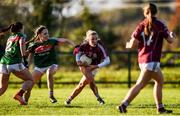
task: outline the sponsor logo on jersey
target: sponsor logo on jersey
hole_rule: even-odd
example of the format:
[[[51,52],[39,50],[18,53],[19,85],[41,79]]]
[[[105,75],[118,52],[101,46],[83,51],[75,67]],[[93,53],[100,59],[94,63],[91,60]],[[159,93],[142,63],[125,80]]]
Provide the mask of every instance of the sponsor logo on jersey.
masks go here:
[[[35,49],[35,53],[41,53],[49,51],[52,47],[52,45],[48,44],[46,45],[42,45],[38,47]]]

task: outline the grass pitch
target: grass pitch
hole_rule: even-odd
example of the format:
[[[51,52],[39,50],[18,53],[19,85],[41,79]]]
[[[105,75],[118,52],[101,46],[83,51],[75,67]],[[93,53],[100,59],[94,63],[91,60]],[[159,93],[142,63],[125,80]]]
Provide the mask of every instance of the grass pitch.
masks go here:
[[[66,106],[65,107],[64,102],[66,99],[70,94],[74,88],[70,87],[66,88],[56,88],[55,91],[55,97],[57,98],[58,102],[58,103],[53,104],[49,102],[48,95],[48,90],[45,88],[41,89],[35,88],[33,89],[29,105],[25,106],[20,106],[17,101],[16,101],[12,98],[13,94],[18,90],[16,89],[9,88],[4,95],[0,97],[0,115],[119,115],[121,114],[117,111],[116,107],[127,93],[128,89],[122,88],[99,88],[99,91],[101,95],[104,99],[106,103],[107,104],[101,105],[99,105],[95,97],[92,92],[89,88],[89,86],[87,86],[81,93],[80,95],[75,98],[70,106]],[[124,115],[157,115],[155,106],[152,93],[152,88],[147,88],[141,91],[141,92],[131,104],[128,108],[128,113]],[[175,88],[169,89],[169,88],[163,90],[164,94],[163,100],[167,109],[173,109],[173,114],[171,115],[180,115],[180,93],[179,95],[180,90],[179,88]]]

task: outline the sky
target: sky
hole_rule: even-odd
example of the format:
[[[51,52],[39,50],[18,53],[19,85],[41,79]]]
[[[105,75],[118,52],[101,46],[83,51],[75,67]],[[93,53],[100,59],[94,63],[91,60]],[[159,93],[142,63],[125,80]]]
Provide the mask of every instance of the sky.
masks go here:
[[[128,1],[133,2],[133,0],[72,0],[70,3],[66,4],[63,10],[63,14],[65,17],[69,17],[79,15],[81,14],[81,12],[83,9],[82,1],[83,1],[85,5],[89,8],[91,13],[98,13],[102,11],[103,10],[110,10],[117,9],[128,8],[143,7],[144,4],[127,3]],[[166,7],[168,6],[172,8],[173,9],[175,4],[174,0],[170,0],[172,1],[170,3],[162,2],[159,4],[158,3],[158,7]],[[142,0],[144,1],[142,2],[150,1],[150,0]],[[159,0],[152,0],[151,1],[157,1]],[[168,1],[166,0],[160,0],[163,1]],[[180,2],[178,5],[180,6]]]
[[[84,0],[84,4],[89,8],[92,13],[96,13],[100,12],[100,11],[105,9],[108,10],[116,8],[120,8],[119,7],[124,5],[121,4],[123,4],[121,0]],[[73,0],[68,4],[67,5],[63,10],[63,15],[68,17],[70,16],[74,16],[80,14],[80,13],[83,9],[82,5],[81,4],[81,0]]]

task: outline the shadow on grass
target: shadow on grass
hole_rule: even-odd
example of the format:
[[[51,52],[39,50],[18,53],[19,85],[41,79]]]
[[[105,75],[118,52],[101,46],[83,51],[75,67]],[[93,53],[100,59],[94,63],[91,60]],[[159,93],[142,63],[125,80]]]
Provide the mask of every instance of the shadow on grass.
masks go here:
[[[100,105],[87,105],[83,106],[75,105],[65,105],[61,107],[70,108],[98,108],[103,106]]]
[[[84,107],[80,106],[75,105],[77,106],[73,105],[68,105],[70,106],[64,105],[46,105],[48,106],[42,105],[43,106],[36,105],[37,108],[82,108]]]
[[[129,106],[132,108],[156,108],[156,105],[154,104],[143,104],[133,105],[133,104]],[[165,106],[164,104],[165,108],[180,108],[180,104],[165,104]]]
[[[85,104],[80,104],[78,103],[67,105],[59,103],[52,104],[48,103],[47,105],[41,104],[34,104],[34,107],[39,108],[97,108],[105,106],[109,106],[107,105],[103,105],[91,103],[87,104],[89,105]]]
[[[180,114],[180,113],[171,113],[174,115],[178,115],[179,116]]]
[[[77,106],[69,105],[65,105],[61,107],[70,108],[84,108],[81,106]]]

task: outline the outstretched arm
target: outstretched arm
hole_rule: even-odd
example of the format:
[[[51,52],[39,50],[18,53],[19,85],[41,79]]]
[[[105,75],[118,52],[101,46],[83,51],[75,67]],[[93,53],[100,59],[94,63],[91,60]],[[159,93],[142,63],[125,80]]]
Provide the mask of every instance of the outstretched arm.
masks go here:
[[[133,37],[132,37],[130,41],[126,43],[126,48],[130,48],[128,49],[135,48],[137,46],[139,41],[137,40]]]
[[[63,43],[67,43],[73,46],[75,46],[75,43],[72,41],[68,39],[63,38],[59,38],[58,40],[59,44]]]

